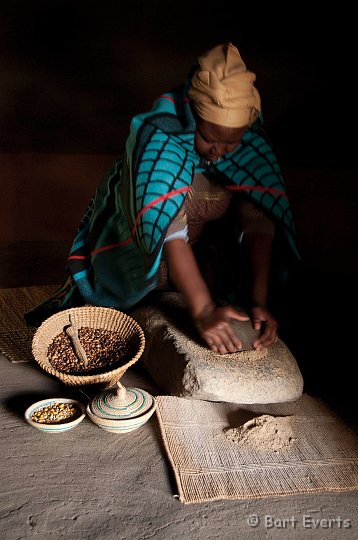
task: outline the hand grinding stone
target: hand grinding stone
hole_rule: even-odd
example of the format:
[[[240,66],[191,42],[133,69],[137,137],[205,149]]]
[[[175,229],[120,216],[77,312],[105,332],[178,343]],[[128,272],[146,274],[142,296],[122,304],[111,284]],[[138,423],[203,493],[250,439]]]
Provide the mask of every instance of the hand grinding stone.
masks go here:
[[[234,319],[230,319],[230,323],[236,335],[240,340],[242,344],[242,351],[250,350],[254,350],[253,343],[261,334],[261,330],[255,330],[252,326],[252,320],[246,321],[241,321]]]
[[[146,347],[140,361],[162,391],[179,397],[244,404],[258,404],[277,403],[296,400],[301,396],[303,388],[303,379],[296,361],[291,352],[280,339],[270,347],[253,351],[252,342],[260,335],[260,331],[254,330],[251,321],[229,320],[244,346],[242,352],[223,354],[215,353],[197,339],[192,322],[188,316],[182,297],[176,293],[164,293],[154,305],[137,308],[130,314],[140,325],[146,334]]]

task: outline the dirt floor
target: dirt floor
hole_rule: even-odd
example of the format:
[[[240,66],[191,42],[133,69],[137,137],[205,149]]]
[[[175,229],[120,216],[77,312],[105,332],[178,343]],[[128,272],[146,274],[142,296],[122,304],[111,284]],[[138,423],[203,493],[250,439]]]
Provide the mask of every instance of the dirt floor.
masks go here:
[[[41,370],[35,363],[10,363],[3,355],[0,359],[1,367],[1,475],[2,481],[0,535],[1,540],[12,540],[33,537],[40,539],[65,537],[72,540],[83,539],[171,539],[188,538],[193,539],[280,538],[354,539],[358,537],[356,513],[358,499],[356,492],[310,494],[241,501],[218,501],[209,503],[184,505],[178,499],[175,481],[162,442],[156,416],[140,429],[124,435],[108,433],[95,426],[87,417],[74,429],[62,434],[44,434],[24,422],[23,413],[27,406],[37,400],[53,396],[68,396],[77,398],[86,403],[87,397],[74,387],[67,387]],[[138,365],[132,367],[121,381],[127,386],[138,386],[156,395],[157,390]]]

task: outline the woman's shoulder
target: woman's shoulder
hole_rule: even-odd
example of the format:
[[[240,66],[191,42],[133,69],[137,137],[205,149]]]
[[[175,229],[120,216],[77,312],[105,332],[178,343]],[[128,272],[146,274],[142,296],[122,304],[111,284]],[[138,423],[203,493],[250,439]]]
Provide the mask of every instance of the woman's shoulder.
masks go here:
[[[190,101],[186,95],[184,85],[174,87],[170,90],[159,95],[154,101],[152,107],[148,111],[135,115],[132,119],[131,124],[131,128],[138,128],[144,124],[148,124],[161,130],[169,135],[174,134],[191,132],[195,130],[195,122],[191,110]]]

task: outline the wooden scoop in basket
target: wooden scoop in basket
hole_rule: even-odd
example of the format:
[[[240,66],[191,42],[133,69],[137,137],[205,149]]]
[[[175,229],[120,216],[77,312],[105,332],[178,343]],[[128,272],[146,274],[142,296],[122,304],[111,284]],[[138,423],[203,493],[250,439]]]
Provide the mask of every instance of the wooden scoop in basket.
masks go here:
[[[73,323],[69,315],[69,325],[64,328],[65,332],[70,339],[74,352],[79,360],[83,362],[86,367],[88,364],[88,358],[84,349],[80,341],[78,333],[78,329]]]

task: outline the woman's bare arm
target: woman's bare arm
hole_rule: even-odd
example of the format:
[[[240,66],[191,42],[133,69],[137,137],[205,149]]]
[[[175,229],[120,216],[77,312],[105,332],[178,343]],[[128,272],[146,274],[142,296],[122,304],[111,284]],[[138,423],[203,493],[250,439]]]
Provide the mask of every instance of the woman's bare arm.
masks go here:
[[[191,247],[188,243],[181,239],[170,241],[165,243],[165,253],[169,270],[169,277],[177,289],[183,296],[189,311],[202,337],[213,351],[221,353],[234,352],[242,348],[242,344],[235,334],[230,323],[230,318],[241,320],[249,320],[248,315],[239,312],[231,306],[217,307],[212,298],[209,290],[202,276]]]

